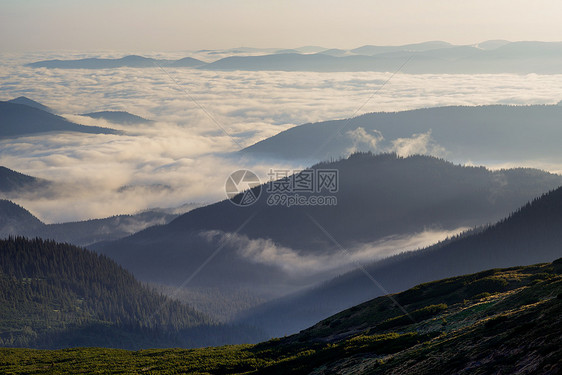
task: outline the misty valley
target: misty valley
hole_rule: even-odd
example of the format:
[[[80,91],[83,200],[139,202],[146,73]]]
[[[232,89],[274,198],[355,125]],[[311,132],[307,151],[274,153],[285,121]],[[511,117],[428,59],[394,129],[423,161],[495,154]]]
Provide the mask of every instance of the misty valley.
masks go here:
[[[562,43],[490,40],[473,45],[435,41],[398,45],[367,45],[352,49],[318,47],[207,49],[144,53],[53,51],[0,55],[0,289],[0,372],[8,374],[145,373],[164,374],[555,374],[562,372],[562,94]]]

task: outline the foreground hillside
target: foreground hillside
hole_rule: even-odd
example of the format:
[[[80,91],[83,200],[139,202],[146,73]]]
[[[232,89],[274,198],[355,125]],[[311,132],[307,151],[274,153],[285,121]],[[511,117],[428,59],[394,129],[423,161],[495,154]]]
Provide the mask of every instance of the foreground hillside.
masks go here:
[[[133,352],[128,351],[91,348],[56,351],[42,351],[23,349],[0,349],[0,371],[13,374],[112,373],[130,374],[143,372],[165,374],[188,373],[237,374],[438,374],[462,373],[479,374],[497,373],[514,374],[558,374],[562,369],[559,360],[562,356],[562,258],[552,263],[505,269],[494,269],[478,273],[420,285],[405,292],[375,299],[337,314],[296,335],[259,344],[188,350],[170,349]]]
[[[0,241],[0,345],[14,347],[59,348],[82,346],[96,346],[130,348],[176,346],[199,346],[228,341],[248,342],[253,339],[242,336],[234,328],[214,325],[209,318],[178,302],[158,294],[140,283],[128,272],[106,257],[70,245],[35,239],[14,238]],[[247,334],[251,334],[253,330],[247,329]]]

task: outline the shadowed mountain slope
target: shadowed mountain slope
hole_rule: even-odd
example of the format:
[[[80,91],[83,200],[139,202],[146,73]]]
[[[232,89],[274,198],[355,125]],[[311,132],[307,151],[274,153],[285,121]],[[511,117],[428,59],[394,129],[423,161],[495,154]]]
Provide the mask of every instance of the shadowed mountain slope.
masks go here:
[[[71,122],[61,117],[45,111],[22,104],[16,104],[8,102],[0,102],[0,138],[7,137],[21,136],[40,133],[51,132],[77,132],[95,134],[118,134],[116,130],[100,127],[79,125]]]
[[[551,261],[562,256],[562,187],[534,200],[502,221],[483,230],[421,250],[398,255],[382,261],[366,265],[364,270],[384,288],[383,290],[360,270],[344,274],[310,290],[274,301],[257,308],[242,320],[265,326],[271,329],[270,333],[276,335],[297,331],[336,312],[387,292],[392,293],[402,291],[415,285],[437,279],[479,271],[491,268],[515,266],[539,262]]]

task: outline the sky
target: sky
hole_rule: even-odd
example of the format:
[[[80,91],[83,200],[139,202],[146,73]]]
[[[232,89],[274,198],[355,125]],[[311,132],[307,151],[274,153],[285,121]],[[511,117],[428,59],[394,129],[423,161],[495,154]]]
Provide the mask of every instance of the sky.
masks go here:
[[[331,0],[238,0],[164,0],[158,1],[136,0],[111,1],[59,0],[0,0],[0,52],[15,52],[45,50],[96,50],[169,51],[232,48],[239,46],[289,48],[311,45],[348,49],[367,44],[386,45],[406,44],[431,40],[443,40],[456,44],[472,44],[489,39],[561,41],[562,24],[559,20],[562,4],[559,0],[536,0],[532,1],[510,0],[400,0],[392,1],[358,0],[337,1]]]

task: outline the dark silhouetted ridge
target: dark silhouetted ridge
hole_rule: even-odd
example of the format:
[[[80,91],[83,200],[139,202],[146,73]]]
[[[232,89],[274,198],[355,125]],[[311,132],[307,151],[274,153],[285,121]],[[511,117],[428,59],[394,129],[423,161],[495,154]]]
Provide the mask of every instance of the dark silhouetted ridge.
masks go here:
[[[79,125],[71,122],[61,117],[45,111],[26,105],[7,102],[0,102],[0,137],[7,137],[20,136],[38,133],[51,132],[76,132],[96,134],[117,134],[116,130],[100,127]]]

